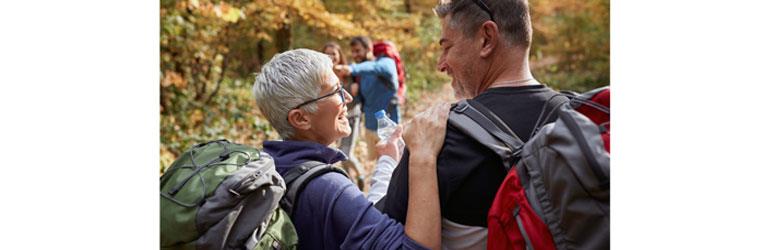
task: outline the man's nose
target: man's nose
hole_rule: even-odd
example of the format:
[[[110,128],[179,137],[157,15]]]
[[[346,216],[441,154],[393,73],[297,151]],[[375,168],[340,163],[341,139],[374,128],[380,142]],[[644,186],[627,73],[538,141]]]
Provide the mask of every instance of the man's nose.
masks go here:
[[[443,72],[445,72],[448,66],[443,59],[439,59],[439,60],[436,66],[438,71]]]

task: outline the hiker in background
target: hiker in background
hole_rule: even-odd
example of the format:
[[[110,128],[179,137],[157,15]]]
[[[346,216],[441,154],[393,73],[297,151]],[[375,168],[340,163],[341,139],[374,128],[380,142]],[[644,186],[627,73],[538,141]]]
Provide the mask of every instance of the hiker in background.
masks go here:
[[[413,181],[409,187],[411,194],[408,198],[409,211],[404,226],[376,209],[344,174],[334,172],[328,172],[313,178],[298,195],[292,211],[288,211],[298,234],[300,249],[422,249],[426,247],[440,249],[440,212],[438,203],[435,156],[440,150],[444,135],[437,132],[446,127],[449,105],[439,105],[417,116],[412,123],[406,125],[406,144],[417,152],[411,159],[402,158],[411,164],[410,176]],[[265,141],[262,148],[274,159],[277,171],[284,177],[303,164],[314,161],[324,164],[333,164],[347,158],[342,152],[330,147],[335,141],[350,134],[351,130],[346,116],[347,110],[346,104],[352,101],[352,96],[344,91],[332,69],[332,61],[324,54],[306,49],[296,49],[276,55],[262,67],[261,73],[257,75],[253,89],[258,107],[283,140],[279,141]],[[390,141],[395,144],[400,133],[394,133]]]
[[[400,121],[400,113],[396,95],[399,88],[399,77],[395,60],[386,56],[382,56],[374,58],[373,52],[373,45],[370,39],[364,36],[357,36],[352,39],[350,43],[352,56],[357,63],[353,63],[348,65],[338,65],[334,67],[338,75],[353,76],[358,80],[359,89],[358,93],[362,98],[366,130],[365,137],[368,148],[368,157],[369,161],[373,161],[377,159],[377,154],[375,146],[379,139],[376,132],[377,124],[375,113],[380,110],[385,110],[388,116],[398,124]]]
[[[399,86],[396,94],[399,105],[404,105],[405,101],[406,88],[405,81],[405,70],[400,55],[396,46],[393,42],[385,40],[385,41],[378,42],[374,43],[373,48],[373,55],[377,58],[384,57],[388,57],[394,60],[396,65],[396,69],[397,73]]]
[[[498,115],[512,131],[525,141],[529,138],[545,103],[550,111],[562,102],[561,98],[549,99],[558,93],[533,78],[528,62],[532,31],[527,0],[512,0],[494,1],[444,0],[435,7],[435,12],[441,20],[442,28],[439,43],[443,51],[437,63],[437,69],[451,76],[455,97],[475,100]],[[494,198],[506,174],[501,158],[495,153],[454,127],[449,125],[446,130],[446,136],[437,161],[440,203],[443,216],[442,223],[442,244],[445,249],[485,249],[487,236],[487,215]],[[408,204],[410,176],[409,159],[415,155],[415,148],[409,146],[392,177],[387,194],[376,206],[398,221],[403,221],[410,210]],[[549,121],[556,120],[554,115]]]
[[[341,139],[339,143],[339,148],[347,156],[347,160],[342,162],[342,166],[351,176],[361,190],[365,187],[365,171],[362,165],[354,154],[354,149],[357,143],[360,129],[361,104],[358,97],[358,86],[350,76],[338,75],[339,80],[341,84],[350,95],[354,97],[353,101],[347,104],[348,111],[347,116],[351,130],[351,134]],[[334,66],[339,65],[347,65],[347,61],[343,54],[339,45],[335,42],[328,42],[323,46],[322,51],[330,57]]]

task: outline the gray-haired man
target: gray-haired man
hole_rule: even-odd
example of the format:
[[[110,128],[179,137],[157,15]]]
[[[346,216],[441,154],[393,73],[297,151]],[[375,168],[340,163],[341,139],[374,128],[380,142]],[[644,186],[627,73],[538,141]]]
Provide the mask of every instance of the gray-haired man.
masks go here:
[[[521,138],[528,139],[545,103],[557,93],[534,79],[530,71],[528,60],[532,32],[527,0],[454,0],[441,2],[435,9],[436,13],[442,20],[442,33],[439,42],[443,50],[437,65],[438,70],[445,72],[453,78],[452,85],[458,98],[472,98],[490,109],[498,116]],[[440,200],[442,215],[442,243],[445,249],[486,249],[487,227],[487,214],[496,193],[506,174],[500,159],[497,155],[456,128],[448,125],[444,144],[437,161]],[[399,221],[403,221],[406,215],[408,191],[407,151],[394,173],[387,194],[376,206]],[[549,109],[559,104],[560,100],[554,98],[549,104]]]

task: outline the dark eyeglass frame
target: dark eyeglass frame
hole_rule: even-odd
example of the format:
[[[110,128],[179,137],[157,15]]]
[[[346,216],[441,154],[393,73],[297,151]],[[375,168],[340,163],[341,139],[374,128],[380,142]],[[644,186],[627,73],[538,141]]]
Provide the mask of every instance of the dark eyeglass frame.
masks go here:
[[[481,0],[473,0],[476,5],[477,5],[489,15],[491,21],[495,22],[496,23],[493,17],[493,14],[490,8]]]
[[[333,92],[308,101],[306,101],[298,105],[290,110],[297,109],[303,106],[326,98],[334,95],[339,93],[342,103],[345,103],[345,93],[343,92],[347,91],[339,84],[337,88]]]

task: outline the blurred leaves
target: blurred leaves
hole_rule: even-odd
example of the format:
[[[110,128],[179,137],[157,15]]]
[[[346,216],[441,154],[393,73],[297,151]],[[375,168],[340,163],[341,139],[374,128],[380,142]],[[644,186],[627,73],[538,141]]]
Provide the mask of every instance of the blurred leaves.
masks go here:
[[[251,91],[254,74],[260,71],[261,65],[277,53],[294,48],[308,48],[318,50],[328,41],[336,41],[341,45],[347,58],[351,58],[348,51],[349,38],[358,35],[368,35],[374,40],[389,39],[397,45],[406,67],[408,92],[408,108],[415,102],[420,102],[427,91],[434,91],[450,80],[445,74],[435,71],[435,64],[439,54],[440,20],[431,12],[438,0],[231,0],[225,1],[203,0],[174,1],[162,0],[160,6],[160,58],[161,172],[181,153],[196,143],[221,138],[258,147],[266,138],[277,139],[277,135],[256,108]],[[609,0],[576,1],[572,0],[532,0],[531,5],[534,35],[530,59],[535,77],[552,87],[580,91],[607,84],[609,80]]]
[[[609,43],[610,17],[609,13],[610,7],[609,0],[589,0],[585,1],[567,0],[530,0],[533,28],[533,44],[531,54],[531,62],[533,73],[538,79],[556,89],[568,89],[578,91],[584,91],[609,84],[610,80],[610,47]]]

